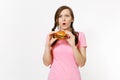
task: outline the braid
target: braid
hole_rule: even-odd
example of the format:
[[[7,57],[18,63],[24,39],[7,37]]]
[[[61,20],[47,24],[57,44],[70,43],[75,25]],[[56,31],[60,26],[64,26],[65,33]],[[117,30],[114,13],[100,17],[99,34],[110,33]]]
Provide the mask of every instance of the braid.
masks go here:
[[[75,32],[74,28],[73,27],[71,22],[71,31],[72,33],[75,37],[75,45],[77,45],[78,41],[78,34],[77,36],[78,32]]]
[[[55,23],[52,29],[52,31],[56,31],[55,30],[57,26],[57,24]],[[58,40],[58,38],[56,41],[51,44],[51,46],[54,46],[55,44]]]
[[[55,23],[52,29],[52,31],[55,31],[57,25],[55,24],[57,23]]]

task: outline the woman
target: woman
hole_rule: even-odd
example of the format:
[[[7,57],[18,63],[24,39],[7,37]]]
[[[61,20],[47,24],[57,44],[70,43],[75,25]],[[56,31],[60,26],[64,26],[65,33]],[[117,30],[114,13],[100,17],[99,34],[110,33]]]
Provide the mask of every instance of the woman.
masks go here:
[[[71,8],[67,6],[62,6],[58,8],[55,14],[55,23],[53,29],[52,27],[52,32],[49,33],[46,40],[45,48],[43,57],[43,61],[44,65],[49,66],[50,64],[50,70],[48,78],[48,80],[81,80],[80,72],[79,71],[79,67],[83,67],[85,65],[86,59],[86,47],[87,47],[84,33],[82,32],[78,32],[74,30],[73,25],[74,20],[74,16],[73,12]],[[57,31],[54,29],[58,28],[58,30],[64,31],[67,35],[68,37],[64,39],[58,39],[58,38],[53,36]]]

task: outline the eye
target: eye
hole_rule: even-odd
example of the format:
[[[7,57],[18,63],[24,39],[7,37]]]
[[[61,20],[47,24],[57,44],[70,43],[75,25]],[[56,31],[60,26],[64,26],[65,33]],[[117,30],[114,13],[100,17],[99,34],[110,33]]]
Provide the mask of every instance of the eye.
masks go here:
[[[64,16],[69,17],[71,15],[66,15]]]
[[[61,15],[59,15],[59,18],[63,16]]]

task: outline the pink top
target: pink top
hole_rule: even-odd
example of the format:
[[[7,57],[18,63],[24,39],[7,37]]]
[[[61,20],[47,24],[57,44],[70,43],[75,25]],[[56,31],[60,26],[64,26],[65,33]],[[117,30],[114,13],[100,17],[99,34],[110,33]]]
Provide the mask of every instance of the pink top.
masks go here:
[[[80,73],[78,68],[78,64],[77,66],[73,53],[71,46],[67,43],[68,42],[64,40],[60,40],[54,45],[53,52],[53,62],[50,68],[50,72],[48,78],[48,80],[81,80]],[[79,32],[79,41],[78,46],[81,47],[86,47],[87,45],[86,46],[86,41],[85,36],[83,32]]]

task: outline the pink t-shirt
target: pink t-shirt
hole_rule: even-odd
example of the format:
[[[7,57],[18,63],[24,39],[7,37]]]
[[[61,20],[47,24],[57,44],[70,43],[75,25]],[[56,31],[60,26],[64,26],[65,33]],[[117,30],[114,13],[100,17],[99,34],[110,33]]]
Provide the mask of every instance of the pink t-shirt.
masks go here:
[[[58,42],[54,45],[52,53],[53,55],[53,63],[51,65],[49,74],[48,79],[49,80],[81,80],[80,71],[79,73],[78,65],[76,63],[74,56],[73,51],[71,47],[67,42],[66,40],[58,40],[60,41],[56,41]],[[80,47],[86,47],[87,45],[86,46],[86,41],[85,36],[83,32],[79,32],[79,41],[77,46]]]

